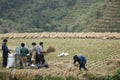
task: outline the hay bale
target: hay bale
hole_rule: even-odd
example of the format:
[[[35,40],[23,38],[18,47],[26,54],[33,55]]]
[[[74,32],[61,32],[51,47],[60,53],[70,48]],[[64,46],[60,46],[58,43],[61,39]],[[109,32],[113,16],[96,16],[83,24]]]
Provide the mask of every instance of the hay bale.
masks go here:
[[[53,46],[49,46],[51,47],[48,47],[47,51],[48,53],[53,52],[57,51],[56,50]]]

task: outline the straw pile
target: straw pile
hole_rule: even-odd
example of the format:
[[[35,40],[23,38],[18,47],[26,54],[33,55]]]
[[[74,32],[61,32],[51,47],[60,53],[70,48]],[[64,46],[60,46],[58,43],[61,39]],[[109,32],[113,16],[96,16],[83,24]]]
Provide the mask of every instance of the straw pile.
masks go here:
[[[50,68],[35,69],[15,69],[11,71],[11,74],[14,78],[14,76],[19,78],[19,77],[23,78],[21,77],[26,78],[28,78],[28,80],[30,79],[33,80],[31,79],[35,77],[35,75],[50,76],[48,75],[54,76],[63,77],[64,78],[68,76],[73,76],[74,77],[81,78],[82,72],[79,71],[78,67],[74,67],[74,66],[71,61],[61,61],[59,62],[54,63],[56,62],[52,62],[55,64],[51,64],[50,67]]]
[[[56,51],[55,47],[51,46],[49,47],[48,47],[47,51],[48,53],[55,52]]]
[[[69,38],[67,39],[71,38],[69,39],[74,38],[89,39],[89,38],[92,39],[120,39],[120,33],[115,32],[113,33],[108,32],[102,33],[89,32],[87,33],[79,33],[73,32],[75,33],[69,32],[64,33],[66,32],[50,32],[52,33],[47,32],[43,32],[41,33],[14,33],[0,34],[0,39],[8,38],[9,39],[34,39],[49,38],[53,38],[51,39],[58,38],[66,39]]]

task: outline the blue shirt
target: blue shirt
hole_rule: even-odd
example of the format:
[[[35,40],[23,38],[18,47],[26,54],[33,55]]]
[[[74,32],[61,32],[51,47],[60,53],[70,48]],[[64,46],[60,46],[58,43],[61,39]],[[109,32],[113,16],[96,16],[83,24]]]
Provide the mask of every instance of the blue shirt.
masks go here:
[[[41,55],[42,55],[43,48],[41,47],[43,46],[39,46],[38,49],[38,54]]]

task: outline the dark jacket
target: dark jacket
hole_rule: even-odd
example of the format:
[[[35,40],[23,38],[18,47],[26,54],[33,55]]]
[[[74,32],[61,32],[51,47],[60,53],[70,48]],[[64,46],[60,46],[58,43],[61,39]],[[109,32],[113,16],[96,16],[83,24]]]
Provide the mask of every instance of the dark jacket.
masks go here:
[[[3,57],[8,57],[8,53],[10,52],[6,44],[4,42],[2,45]]]
[[[20,49],[20,53],[22,57],[25,56],[23,57],[27,57],[27,55],[29,52],[27,48],[23,47]]]
[[[86,60],[87,61],[85,57],[80,55],[81,56],[76,56],[76,58],[74,60],[74,65],[77,61],[79,64],[86,64]]]

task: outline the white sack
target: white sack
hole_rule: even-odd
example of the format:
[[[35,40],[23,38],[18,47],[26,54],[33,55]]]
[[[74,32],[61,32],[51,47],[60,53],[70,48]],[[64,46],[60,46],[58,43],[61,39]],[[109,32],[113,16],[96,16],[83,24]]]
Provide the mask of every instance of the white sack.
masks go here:
[[[14,66],[15,58],[15,56],[11,54],[9,54],[7,61],[7,68],[12,67]]]

